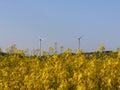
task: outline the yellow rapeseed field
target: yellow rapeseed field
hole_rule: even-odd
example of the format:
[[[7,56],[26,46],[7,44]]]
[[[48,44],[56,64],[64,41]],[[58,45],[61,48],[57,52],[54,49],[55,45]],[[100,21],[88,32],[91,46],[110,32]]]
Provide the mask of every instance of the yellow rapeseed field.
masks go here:
[[[74,55],[72,54],[70,50],[66,50],[65,52],[59,55],[56,53],[53,55],[48,55],[40,57],[36,56],[27,56],[16,54],[7,54],[4,56],[0,55],[0,90],[120,90],[120,53],[116,53],[110,52],[112,53],[107,54],[103,52],[96,52],[92,54],[85,54],[78,52]]]

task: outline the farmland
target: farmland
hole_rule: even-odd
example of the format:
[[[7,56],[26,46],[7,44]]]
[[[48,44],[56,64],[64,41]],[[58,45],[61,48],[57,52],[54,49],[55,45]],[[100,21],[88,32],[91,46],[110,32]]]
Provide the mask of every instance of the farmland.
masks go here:
[[[107,54],[103,52],[95,52],[91,54],[85,54],[80,51],[77,52],[73,55],[71,50],[69,49],[63,52],[63,53],[59,55],[56,53],[52,55],[47,55],[40,57],[36,55],[34,56],[26,56],[22,53],[23,54],[12,54],[0,55],[0,90],[49,90],[116,90],[120,89],[120,55],[119,51],[118,53],[111,52]]]

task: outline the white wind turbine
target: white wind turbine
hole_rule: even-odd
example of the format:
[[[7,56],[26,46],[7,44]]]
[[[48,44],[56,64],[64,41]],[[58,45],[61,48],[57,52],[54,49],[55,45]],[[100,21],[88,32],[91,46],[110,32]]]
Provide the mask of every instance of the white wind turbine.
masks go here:
[[[80,46],[81,40],[83,37],[84,36],[80,36],[78,39],[78,50],[80,50]]]

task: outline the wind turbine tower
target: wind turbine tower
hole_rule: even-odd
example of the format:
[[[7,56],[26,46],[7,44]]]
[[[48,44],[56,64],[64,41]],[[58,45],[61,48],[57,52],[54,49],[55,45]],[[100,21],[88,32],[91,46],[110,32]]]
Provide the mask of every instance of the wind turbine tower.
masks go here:
[[[78,38],[78,50],[80,50],[80,47],[81,39],[84,37],[82,36]]]

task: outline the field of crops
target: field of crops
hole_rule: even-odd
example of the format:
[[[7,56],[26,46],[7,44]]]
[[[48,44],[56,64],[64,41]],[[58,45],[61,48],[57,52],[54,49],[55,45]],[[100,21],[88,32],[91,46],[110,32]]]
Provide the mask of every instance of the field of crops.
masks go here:
[[[112,52],[108,54],[102,52],[90,54],[84,54],[80,52],[79,52],[74,55],[73,56],[71,52],[72,51],[68,50],[63,53],[64,54],[59,55],[55,54],[51,56],[47,55],[43,57],[33,56],[27,56],[15,54],[11,54],[3,55],[5,56],[0,55],[0,90],[119,90],[120,88],[120,56],[118,53],[114,53]]]

